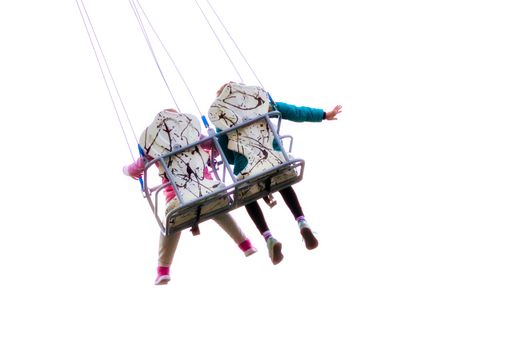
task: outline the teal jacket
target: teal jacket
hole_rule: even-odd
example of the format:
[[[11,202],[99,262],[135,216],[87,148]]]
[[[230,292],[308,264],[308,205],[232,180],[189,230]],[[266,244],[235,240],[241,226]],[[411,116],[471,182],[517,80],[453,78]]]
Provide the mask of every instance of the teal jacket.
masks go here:
[[[283,119],[298,122],[321,122],[324,118],[324,111],[321,109],[301,106],[301,107],[281,102],[275,102],[275,109],[281,113]],[[219,143],[229,163],[234,165],[234,174],[237,175],[245,168],[248,162],[245,156],[237,152],[227,149],[228,139],[226,135],[219,136]],[[273,146],[275,150],[280,151],[278,143],[274,139]]]

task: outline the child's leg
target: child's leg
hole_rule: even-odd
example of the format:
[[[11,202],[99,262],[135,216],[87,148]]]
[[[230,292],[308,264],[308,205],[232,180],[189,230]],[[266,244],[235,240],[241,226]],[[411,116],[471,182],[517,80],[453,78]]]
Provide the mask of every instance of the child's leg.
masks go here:
[[[303,211],[297,196],[295,192],[291,186],[280,191],[282,197],[289,208],[298,224],[302,236],[305,242],[306,248],[310,250],[315,248],[318,246],[318,242],[313,233],[304,216]]]
[[[172,263],[179,241],[181,234],[181,230],[169,235],[164,235],[160,234],[159,244],[158,265],[163,266],[170,267]]]
[[[269,254],[273,264],[277,264],[281,262],[283,258],[283,255],[281,251],[282,247],[282,244],[272,236],[262,211],[257,201],[255,201],[245,206],[246,210],[259,231],[262,235],[266,241]]]
[[[240,228],[232,216],[228,213],[224,214],[220,214],[214,217],[213,219],[235,242],[244,253],[247,257],[257,251],[252,245]]]
[[[177,231],[169,235],[164,235],[160,234],[159,244],[158,259],[158,267],[157,269],[158,275],[155,281],[155,285],[166,284],[170,281],[170,267],[172,263],[177,246],[181,235],[181,231]]]
[[[220,214],[214,217],[213,220],[238,244],[242,243],[243,241],[247,239],[245,235],[231,215],[228,213]]]
[[[295,192],[291,186],[279,191],[285,202],[288,207],[296,219],[302,216],[304,216],[303,211],[297,196]]]
[[[250,217],[254,223],[261,234],[264,235],[265,232],[269,232],[269,228],[266,221],[262,211],[257,201],[255,201],[251,203],[246,205],[245,207]]]

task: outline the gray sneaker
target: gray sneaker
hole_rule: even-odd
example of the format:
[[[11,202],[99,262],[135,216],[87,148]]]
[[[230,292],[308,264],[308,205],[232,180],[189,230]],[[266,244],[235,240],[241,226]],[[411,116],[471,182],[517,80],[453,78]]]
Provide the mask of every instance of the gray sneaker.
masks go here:
[[[281,251],[282,247],[282,245],[279,241],[272,237],[267,238],[267,246],[272,263],[275,265],[279,264],[282,260],[283,259],[283,255]]]
[[[305,243],[306,248],[309,250],[315,249],[318,245],[318,240],[317,240],[308,224],[305,220],[302,220],[298,222],[298,223],[300,230],[300,232],[302,236]]]

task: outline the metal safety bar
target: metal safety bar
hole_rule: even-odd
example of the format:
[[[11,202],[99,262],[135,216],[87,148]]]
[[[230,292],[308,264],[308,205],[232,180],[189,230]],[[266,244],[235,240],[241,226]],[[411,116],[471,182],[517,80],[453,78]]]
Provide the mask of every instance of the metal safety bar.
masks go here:
[[[290,186],[302,180],[304,172],[304,160],[296,158],[291,159],[285,150],[282,142],[282,138],[291,138],[289,151],[291,151],[293,138],[289,136],[279,136],[270,117],[280,117],[279,111],[273,111],[259,116],[228,129],[217,132],[209,128],[209,136],[147,162],[144,173],[144,195],[150,206],[160,227],[162,234],[169,234],[182,230],[209,219],[221,213],[228,212]],[[273,134],[284,157],[285,162],[260,173],[248,177],[244,179],[238,179],[233,172],[217,138],[257,122],[265,120]],[[224,175],[222,180],[215,168],[214,173],[217,180],[221,181],[226,185],[213,192],[190,201],[185,202],[167,165],[166,159],[212,140],[219,154],[224,168]],[[165,215],[165,220],[161,219],[159,213],[159,192],[168,186],[172,186],[179,202],[182,204]],[[160,163],[168,177],[169,182],[149,188],[148,183],[148,169],[156,163]],[[225,201],[225,205],[201,214],[201,208],[216,200],[220,202]],[[292,176],[286,176],[282,181],[272,182],[279,176],[288,173]],[[226,171],[229,175],[232,184],[225,184],[225,177]],[[176,218],[184,218],[189,217],[175,224],[168,224]],[[247,194],[255,186],[259,187],[255,193]],[[213,159],[210,156],[210,165],[214,168]],[[170,225],[170,232],[166,231]]]

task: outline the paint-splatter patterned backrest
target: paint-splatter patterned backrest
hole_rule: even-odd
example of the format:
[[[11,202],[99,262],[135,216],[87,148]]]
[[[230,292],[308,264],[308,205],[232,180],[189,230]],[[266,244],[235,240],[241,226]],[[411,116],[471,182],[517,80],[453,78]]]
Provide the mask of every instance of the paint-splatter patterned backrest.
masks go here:
[[[200,137],[200,125],[197,118],[193,115],[164,110],[158,113],[153,121],[143,132],[140,137],[140,144],[146,154],[153,158],[156,158],[176,150],[189,144],[198,141]]]
[[[269,102],[267,92],[259,86],[250,86],[234,83],[229,83],[224,88],[211,107],[209,111],[209,117],[216,127],[222,130],[229,128],[251,119],[256,116],[264,114],[269,111]]]
[[[216,127],[222,130],[230,128],[269,112],[269,101],[267,92],[260,87],[234,83],[229,83],[223,89],[209,109],[209,118]],[[273,134],[265,120],[262,120],[228,134],[228,148],[245,156],[249,163],[240,173],[243,178],[269,169],[284,162],[283,154],[273,149]]]
[[[140,137],[140,144],[146,154],[153,158],[159,157],[200,140],[200,124],[198,120],[194,115],[164,110],[157,114],[154,120],[143,132]],[[185,151],[176,154],[166,159],[167,165],[179,191],[183,196],[185,200],[190,200],[214,191],[222,182],[205,178],[205,171],[207,168],[208,154],[199,145]],[[160,175],[165,176],[164,170],[160,166]]]

